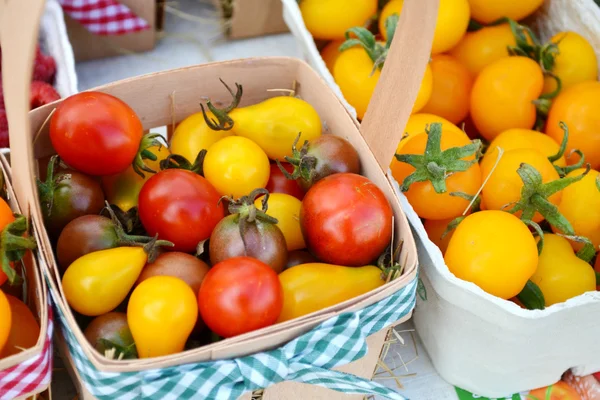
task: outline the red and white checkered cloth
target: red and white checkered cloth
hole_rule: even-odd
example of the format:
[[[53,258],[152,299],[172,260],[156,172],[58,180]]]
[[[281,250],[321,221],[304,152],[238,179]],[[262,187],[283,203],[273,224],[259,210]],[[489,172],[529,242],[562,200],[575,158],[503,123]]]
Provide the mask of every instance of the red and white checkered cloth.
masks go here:
[[[64,12],[87,28],[91,32],[98,35],[121,35],[148,29],[150,26],[147,21],[139,17],[126,6],[115,0],[59,0]]]
[[[0,400],[11,400],[34,392],[38,392],[48,386],[51,380],[53,363],[53,348],[52,344],[53,324],[52,308],[49,305],[48,323],[48,327],[43,349],[41,353],[13,367],[0,371]]]

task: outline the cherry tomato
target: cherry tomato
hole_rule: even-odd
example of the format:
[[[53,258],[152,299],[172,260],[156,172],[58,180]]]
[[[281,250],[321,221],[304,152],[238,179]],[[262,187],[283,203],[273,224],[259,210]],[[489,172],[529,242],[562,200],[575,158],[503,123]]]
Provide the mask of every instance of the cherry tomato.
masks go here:
[[[144,170],[145,177],[143,178],[135,172],[133,166],[129,166],[126,170],[120,173],[102,177],[102,187],[107,201],[111,204],[115,205],[125,212],[138,205],[138,198],[141,188],[146,181],[154,174]],[[145,161],[145,165],[157,172],[160,171],[160,162],[166,158],[170,154],[169,149],[165,146],[155,146],[146,149],[157,157],[156,161],[148,160]]]
[[[434,55],[430,64],[433,75],[433,83],[432,92],[429,100],[421,110],[422,112],[437,115],[447,119],[452,123],[457,124],[465,119],[469,112],[470,106],[470,95],[473,81],[467,69],[457,60],[449,55]]]
[[[378,4],[377,0],[303,0],[299,5],[305,25],[315,39],[323,39],[328,40],[345,38],[345,32],[349,29],[358,26],[364,26],[376,13]]]
[[[333,74],[335,64],[341,52],[338,50],[345,40],[334,40],[329,43],[322,49],[320,53],[329,71]]]
[[[324,262],[338,265],[355,266],[367,265],[378,257],[390,243],[391,239],[393,214],[390,204],[380,189],[367,178],[356,174],[342,173],[328,176],[313,185],[304,198],[300,211],[300,224],[308,249]]]
[[[472,18],[483,24],[489,24],[498,20],[501,18],[506,17],[516,20],[520,20],[530,15],[541,6],[544,0],[530,0],[508,1],[473,0],[472,0],[468,0],[471,10],[471,14]]]
[[[53,146],[61,158],[70,166],[84,173],[91,175],[110,175],[123,171],[132,164],[137,153],[143,134],[143,128],[141,122],[133,110],[125,103],[119,99],[108,94],[97,92],[81,92],[65,99],[58,106],[50,121],[50,138]]]
[[[516,46],[516,41],[509,25],[505,23],[498,25],[485,27],[479,30],[471,32],[467,32],[462,39],[449,53],[461,62],[471,74],[474,79],[483,68],[499,59],[504,58],[509,56],[507,46]]]
[[[221,195],[231,196],[238,198],[247,195],[256,188],[263,188],[268,184],[270,167],[268,157],[260,147],[251,140],[244,137],[233,136],[222,139],[210,147],[204,161],[204,175],[207,179]]]
[[[132,335],[127,322],[127,314],[119,312],[109,312],[93,319],[85,329],[84,334],[89,343],[103,356],[112,349],[115,349],[114,357],[117,358],[121,357],[125,359],[137,358],[137,353]]]
[[[534,168],[541,174],[543,183],[549,182],[559,179],[559,175],[550,161],[542,154],[536,150],[524,148],[506,151],[493,172],[491,172],[494,163],[490,162],[486,163],[482,163],[481,173],[484,178],[491,174],[487,182],[482,191],[482,198],[487,208],[491,210],[503,210],[508,206],[518,201],[521,197],[521,190],[524,184],[517,171],[522,163],[526,163]],[[557,192],[547,199],[554,204],[559,204],[561,197],[561,192]],[[533,218],[533,222],[541,222],[543,219],[542,215],[536,212]],[[516,215],[521,216],[520,210]]]
[[[440,0],[432,48],[432,54],[437,54],[445,52],[449,50],[459,42],[467,30],[470,16],[469,5],[467,0]],[[386,39],[385,21],[390,15],[401,12],[404,0],[391,0],[383,9],[380,16],[379,25],[380,32]]]
[[[272,193],[269,198],[268,203],[267,215],[274,217],[278,220],[277,225],[283,234],[286,242],[288,251],[303,249],[306,245],[302,233],[299,220],[299,215],[302,203],[298,199],[286,194]],[[256,207],[260,208],[262,199],[257,199],[255,203]]]
[[[198,317],[197,299],[189,285],[181,279],[169,276],[154,276],[140,283],[132,292],[127,309],[127,320],[140,358],[156,357],[183,352],[185,344],[195,325]]]
[[[199,291],[198,300],[200,313],[207,326],[214,332],[223,337],[231,337],[269,326],[274,324],[281,313],[283,302],[283,291],[277,275],[270,267],[258,260],[248,257],[237,257],[215,264],[206,276]]]
[[[454,230],[449,231],[444,237],[444,234],[447,229],[449,223],[455,219],[453,218],[449,219],[439,220],[424,220],[424,227],[427,233],[430,240],[441,250],[442,254],[445,254],[450,240],[454,232]]]
[[[586,162],[590,163],[593,169],[600,169],[600,163],[600,121],[600,82],[589,82],[578,83],[561,92],[554,100],[549,113],[545,131],[551,137],[560,144],[564,133],[559,124],[562,120],[569,129],[569,137],[567,147],[567,153],[575,149],[579,149],[584,153]]]
[[[265,188],[271,193],[281,193],[290,195],[302,201],[305,193],[296,180],[286,178],[286,177],[276,163],[270,165],[270,169],[269,180]],[[289,174],[293,173],[294,168],[291,164],[287,163],[280,163]]]
[[[490,210],[477,212],[466,217],[457,227],[449,243],[444,259],[450,271],[459,278],[474,283],[488,293],[504,299],[509,299],[519,294],[536,270],[538,261],[538,253],[536,241],[527,226],[515,216],[503,211]]]
[[[220,196],[213,186],[204,178],[190,171],[174,169],[168,169],[158,173],[149,179],[143,186],[139,196],[139,211],[140,219],[147,231],[152,236],[158,234],[160,238],[174,243],[173,250],[185,252],[193,252],[199,243],[209,238],[212,231],[216,225],[224,216],[225,212],[223,204],[219,204]]]
[[[567,32],[561,32],[555,35],[551,38],[551,42],[556,43],[558,47],[558,53],[555,58],[555,63],[551,71],[561,79],[562,91],[580,82],[597,80],[598,74],[598,65],[596,55],[593,46],[582,36],[574,32],[571,31]],[[556,80],[546,76],[544,87],[544,93],[548,93],[553,92],[556,88]]]
[[[459,192],[475,195],[481,185],[481,172],[478,164],[475,163],[465,171],[454,173],[446,179],[446,193],[437,193],[430,181],[416,182],[411,185],[405,195],[417,214],[422,218],[436,220],[453,218],[461,215],[469,205],[469,201],[463,198],[449,195],[450,193]],[[472,143],[464,132],[456,130],[446,125],[442,125],[441,146],[441,151],[454,147],[461,147]],[[406,143],[402,146],[397,154],[424,154],[428,138],[427,133],[421,133],[410,137]],[[391,171],[394,177],[400,184],[411,174],[415,171],[414,167],[406,163],[398,162]],[[466,159],[472,160],[474,156]]]
[[[19,353],[36,345],[40,332],[39,324],[30,309],[22,301],[11,295],[5,295],[10,307],[11,315],[11,326],[9,335],[0,355],[2,358]]]
[[[529,58],[518,56],[513,56],[499,59],[482,70],[476,79],[471,94],[471,117],[481,135],[490,141],[503,131],[513,128],[532,129],[536,121],[536,107],[533,102],[542,94],[544,78],[541,68],[538,63]]]
[[[570,386],[564,381],[560,381],[552,385],[551,385],[549,398],[547,394],[548,392],[548,387],[539,388],[529,392],[529,397],[546,400],[582,400],[582,398],[574,388]]]
[[[0,291],[0,351],[3,351],[6,344],[8,340],[10,333],[13,319],[10,304],[4,292]]]

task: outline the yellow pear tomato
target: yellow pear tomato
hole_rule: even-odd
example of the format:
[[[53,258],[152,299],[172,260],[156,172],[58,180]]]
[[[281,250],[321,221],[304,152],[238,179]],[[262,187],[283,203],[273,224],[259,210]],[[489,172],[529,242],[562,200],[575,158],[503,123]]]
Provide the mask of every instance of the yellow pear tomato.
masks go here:
[[[172,154],[177,154],[185,157],[188,161],[193,162],[202,150],[206,150],[212,145],[224,137],[231,136],[232,132],[227,130],[221,131],[212,130],[206,123],[202,111],[189,116],[178,124],[171,139],[170,148]],[[209,118],[215,118],[209,111],[206,116]]]

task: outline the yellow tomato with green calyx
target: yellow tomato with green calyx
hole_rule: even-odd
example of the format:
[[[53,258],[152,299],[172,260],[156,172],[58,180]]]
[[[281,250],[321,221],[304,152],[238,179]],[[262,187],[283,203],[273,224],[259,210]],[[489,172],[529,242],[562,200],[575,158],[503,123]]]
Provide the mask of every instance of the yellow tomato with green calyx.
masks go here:
[[[232,136],[222,139],[209,148],[204,160],[203,169],[205,178],[210,182],[221,195],[237,198],[250,194],[254,189],[263,188],[267,185],[270,174],[270,165],[268,157],[262,149],[250,139]]]
[[[202,111],[189,116],[178,124],[171,139],[170,148],[171,152],[185,157],[188,161],[193,163],[198,155],[202,150],[206,150],[212,145],[224,137],[231,136],[232,132],[227,130],[221,131],[212,130],[206,123]],[[208,111],[207,118],[214,119],[214,115]]]
[[[302,0],[299,5],[302,16],[307,29],[315,39],[331,40],[336,39],[344,39],[346,30],[358,26],[365,26],[369,21],[377,13],[377,0]]]
[[[139,193],[143,185],[154,173],[143,171],[145,177],[142,178],[131,166],[122,172],[117,174],[102,177],[102,186],[106,199],[109,203],[117,206],[123,211],[128,211],[132,208],[137,206]],[[156,172],[160,171],[160,162],[170,155],[169,149],[165,146],[155,146],[147,149],[156,157],[156,160],[144,160],[145,164]]]
[[[544,0],[492,0],[468,0],[471,11],[471,17],[477,21],[484,24],[488,24],[495,22],[504,17],[507,17],[518,21],[530,15],[540,7]]]
[[[385,284],[382,270],[375,266],[349,267],[320,263],[310,263],[297,265],[279,274],[279,279],[283,289],[283,308],[279,317],[278,321],[283,322],[335,305],[370,291]]]
[[[133,291],[127,307],[127,321],[140,358],[146,358],[163,356],[178,353],[184,350],[185,344],[195,325],[198,317],[198,310],[197,297],[188,284],[181,279],[169,276],[155,276],[141,282]]]
[[[545,306],[550,306],[557,303],[560,303],[584,293],[596,290],[596,278],[594,270],[591,265],[582,260],[576,256],[569,242],[566,238],[553,234],[545,234],[543,248],[540,255],[536,271],[531,278],[534,283],[538,285],[544,296]]]
[[[519,294],[536,270],[538,263],[538,251],[536,241],[528,228],[523,222],[513,215],[503,211],[490,210],[477,212],[468,216],[459,224],[450,240],[444,259],[450,271],[457,277],[466,281],[472,282],[488,293],[504,299],[509,299]]]
[[[299,218],[299,215],[302,202],[293,196],[281,193],[270,193],[268,201],[268,208],[266,214],[278,220],[277,225],[285,237],[288,251],[297,250],[307,248],[302,234]],[[256,200],[255,204],[258,209],[262,209],[262,197]]]
[[[467,30],[470,17],[469,5],[467,0],[440,0],[432,48],[432,54],[444,53],[454,47],[461,39]],[[381,33],[387,40],[387,33],[385,29],[385,20],[390,16],[394,14],[400,14],[403,6],[404,0],[391,0],[383,9],[380,16],[379,27]]]
[[[588,81],[596,81],[598,76],[598,65],[596,55],[593,46],[582,36],[574,32],[571,31],[567,32],[561,32],[553,36],[550,41],[556,44],[558,51],[554,59],[552,71],[561,81],[562,89],[566,89],[578,83]],[[557,86],[556,79],[549,77],[545,77],[544,93],[549,93],[554,92]]]
[[[63,290],[68,303],[75,311],[87,316],[97,316],[113,310],[125,299],[138,278],[148,259],[145,249],[138,247],[119,247],[111,249],[98,251],[84,255],[71,264],[67,269],[62,279]]]
[[[506,151],[517,149],[531,149],[536,150],[548,158],[559,154],[560,150],[560,145],[549,136],[537,131],[526,129],[509,129],[498,135],[490,144],[481,163],[482,169],[489,171],[496,162],[498,155],[498,147]],[[566,161],[564,155],[555,160],[554,164],[561,167],[566,165]]]

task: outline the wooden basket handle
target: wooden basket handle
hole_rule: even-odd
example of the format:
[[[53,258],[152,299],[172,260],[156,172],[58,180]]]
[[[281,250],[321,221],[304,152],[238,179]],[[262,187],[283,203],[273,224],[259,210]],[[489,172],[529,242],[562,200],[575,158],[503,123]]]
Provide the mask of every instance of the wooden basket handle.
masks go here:
[[[397,145],[401,139],[419,90],[426,66],[429,61],[437,15],[439,0],[405,0],[398,24],[386,61],[376,88],[361,124],[361,132],[383,170],[387,171],[396,149]]]
[[[36,193],[35,188],[33,156],[28,113],[30,108],[30,86],[32,74],[34,54],[38,38],[39,23],[44,9],[45,0],[0,0],[0,41],[2,49],[2,78],[5,103],[9,128],[13,182],[15,193],[25,215],[29,216],[31,201],[35,200]]]

